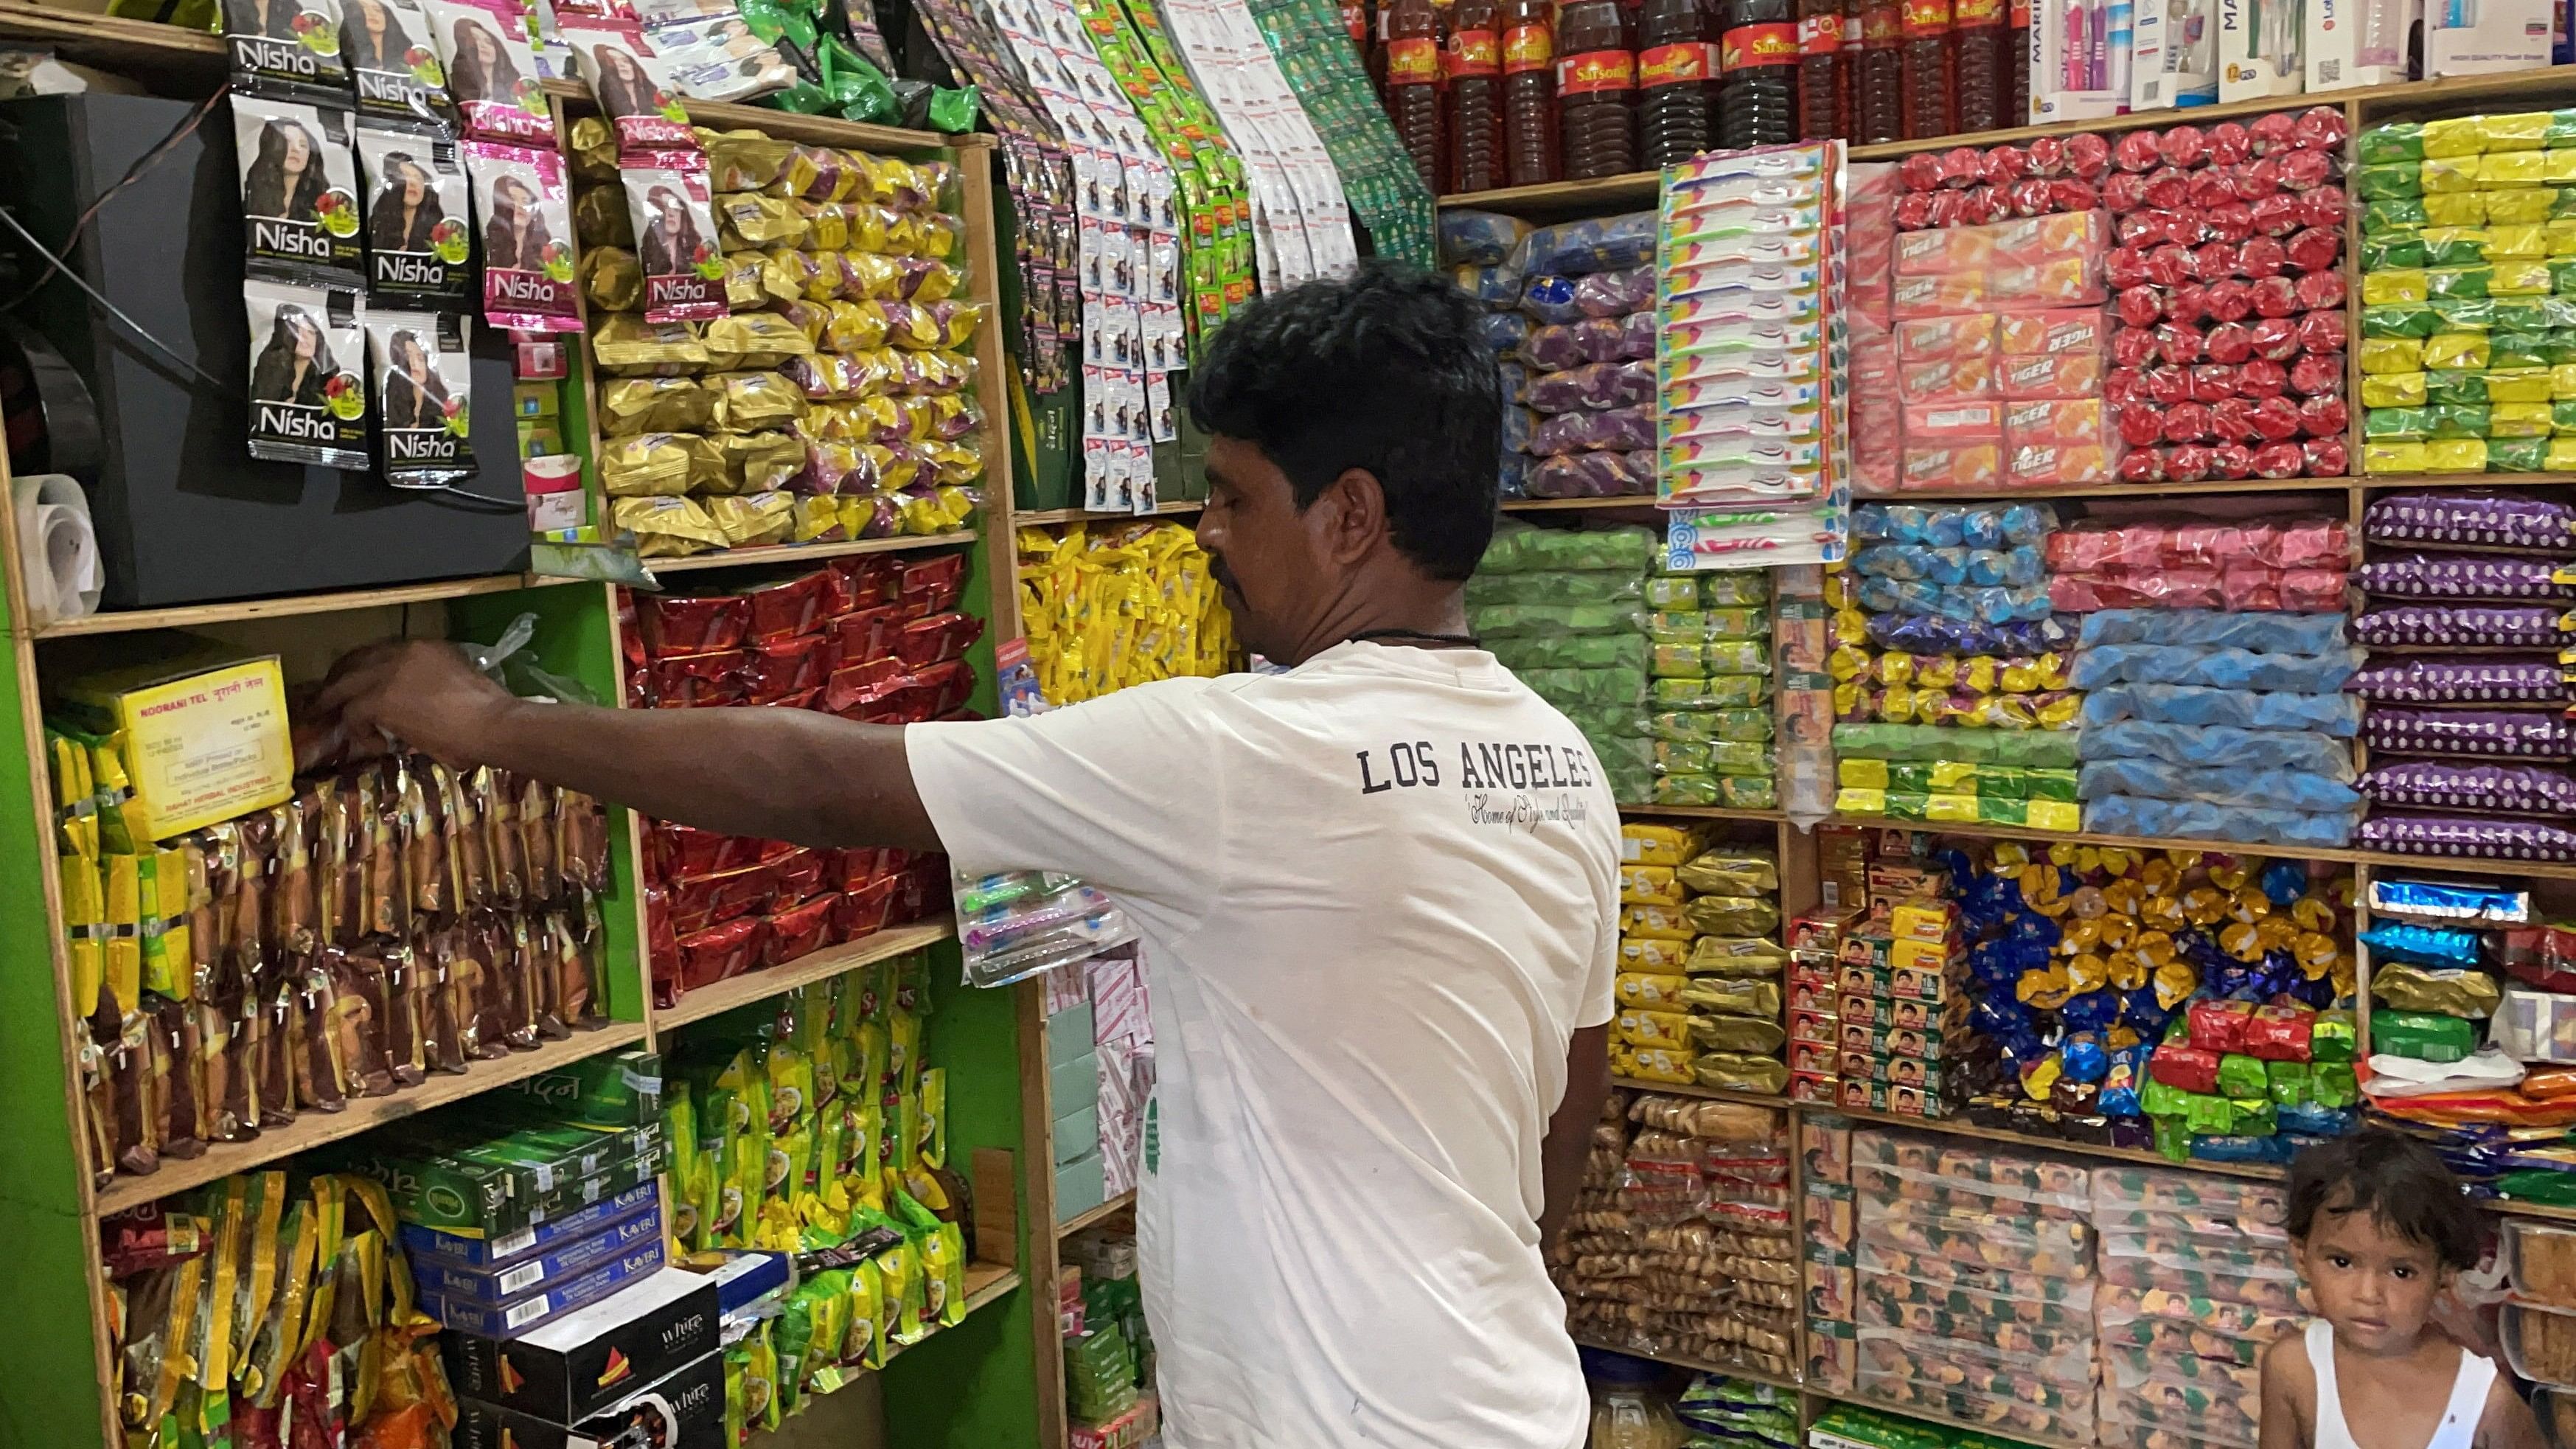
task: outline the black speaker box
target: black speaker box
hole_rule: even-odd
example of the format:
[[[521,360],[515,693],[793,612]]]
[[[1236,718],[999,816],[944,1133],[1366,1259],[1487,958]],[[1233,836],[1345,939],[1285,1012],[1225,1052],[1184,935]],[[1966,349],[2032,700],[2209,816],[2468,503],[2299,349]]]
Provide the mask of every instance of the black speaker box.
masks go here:
[[[226,386],[217,390],[115,321],[62,275],[47,277],[16,315],[48,339],[87,385],[97,413],[99,476],[85,477],[106,570],[105,607],[148,608],[522,571],[529,555],[526,513],[440,493],[397,490],[370,474],[253,460],[245,449],[250,353],[243,297],[243,228],[228,102],[219,100],[201,123],[99,206],[69,252],[70,267],[154,338]],[[103,93],[0,101],[0,202],[57,256],[78,219],[155,147],[187,124],[191,102]],[[460,486],[504,500],[521,498],[512,402],[513,354],[505,333],[474,328],[471,441],[482,475]],[[22,289],[46,267],[3,227],[0,242],[20,254]]]

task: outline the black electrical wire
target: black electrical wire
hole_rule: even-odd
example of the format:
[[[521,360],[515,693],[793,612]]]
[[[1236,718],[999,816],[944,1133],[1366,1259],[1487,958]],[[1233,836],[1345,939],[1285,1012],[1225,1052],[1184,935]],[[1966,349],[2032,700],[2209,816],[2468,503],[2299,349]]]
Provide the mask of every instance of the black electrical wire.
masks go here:
[[[229,91],[229,86],[219,86],[214,93],[198,104],[179,125],[133,162],[119,180],[98,195],[78,217],[62,243],[66,256],[99,212],[112,199],[154,169],[176,145],[194,133]],[[30,301],[56,271],[68,271],[68,264],[61,257],[37,244],[36,249],[49,263],[19,296],[0,306],[0,311],[13,311]]]
[[[124,328],[227,398],[240,400],[241,396],[226,382],[213,376],[139,324],[62,260],[44,247],[9,210],[0,206],[0,219],[32,249],[47,258],[60,273]]]

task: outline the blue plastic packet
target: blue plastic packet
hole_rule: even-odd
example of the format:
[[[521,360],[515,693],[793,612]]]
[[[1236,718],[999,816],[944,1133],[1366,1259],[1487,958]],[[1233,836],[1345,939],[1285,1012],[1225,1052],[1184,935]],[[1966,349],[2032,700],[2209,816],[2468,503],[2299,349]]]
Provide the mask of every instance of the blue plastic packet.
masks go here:
[[[2531,918],[2531,899],[2528,891],[2450,883],[2372,879],[2369,890],[2369,905],[2377,910],[2491,925],[2527,924]]]
[[[2373,952],[2392,960],[2439,969],[2476,968],[2481,962],[2481,936],[2475,931],[2379,919],[2358,937],[2359,942],[2370,947]]]

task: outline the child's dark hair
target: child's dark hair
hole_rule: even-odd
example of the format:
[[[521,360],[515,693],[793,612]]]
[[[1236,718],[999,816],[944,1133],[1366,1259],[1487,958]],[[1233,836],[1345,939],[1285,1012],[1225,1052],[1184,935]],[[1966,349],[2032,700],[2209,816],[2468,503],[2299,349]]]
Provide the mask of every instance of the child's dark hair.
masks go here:
[[[2478,1215],[2457,1180],[2434,1151],[2418,1141],[2384,1128],[2371,1128],[2302,1150],[2291,1164],[2287,1227],[2293,1239],[2307,1240],[2321,1214],[2337,1217],[2366,1212],[2380,1225],[2410,1241],[2431,1247],[2442,1265],[2465,1271],[2479,1262]]]

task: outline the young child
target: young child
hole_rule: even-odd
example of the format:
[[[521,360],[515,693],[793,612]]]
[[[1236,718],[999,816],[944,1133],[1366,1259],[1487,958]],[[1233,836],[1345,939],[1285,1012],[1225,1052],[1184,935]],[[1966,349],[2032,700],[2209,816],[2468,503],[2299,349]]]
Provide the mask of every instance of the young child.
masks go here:
[[[2493,1361],[2470,1352],[2429,1322],[2457,1272],[2477,1265],[2478,1214],[2436,1154],[2417,1141],[2383,1129],[2372,1129],[2302,1152],[2291,1166],[2288,1226],[2295,1258],[2318,1313],[2302,1334],[2271,1343],[2261,1360],[2261,1449],[2543,1449],[2537,1422]]]

